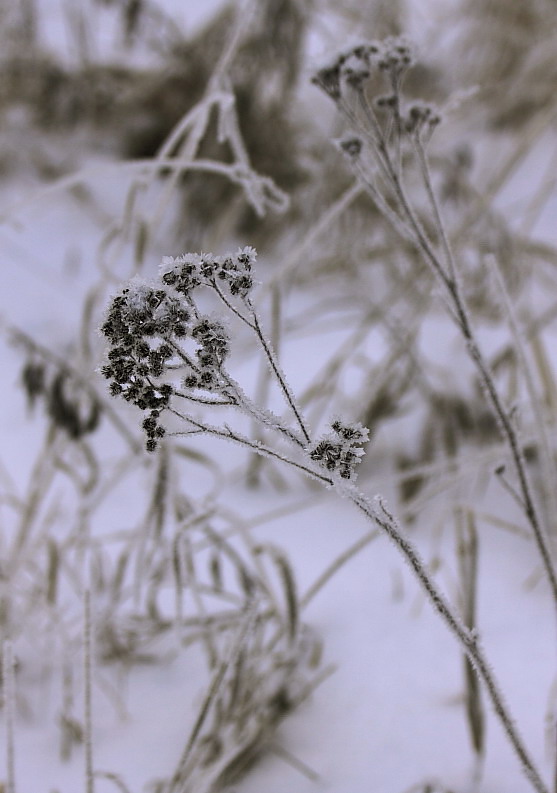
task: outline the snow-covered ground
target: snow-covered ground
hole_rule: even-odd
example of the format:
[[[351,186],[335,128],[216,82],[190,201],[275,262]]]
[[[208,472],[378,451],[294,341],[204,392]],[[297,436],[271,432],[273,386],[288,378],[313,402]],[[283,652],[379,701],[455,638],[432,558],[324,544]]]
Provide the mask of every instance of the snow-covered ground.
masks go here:
[[[281,724],[269,749],[233,788],[238,793],[326,793],[405,793],[409,790],[463,793],[520,793],[530,788],[484,695],[487,724],[485,768],[477,787],[464,707],[463,657],[389,539],[380,535],[348,562],[308,605],[301,618],[323,643],[323,665],[333,664],[337,669]],[[555,712],[557,659],[553,608],[532,541],[490,521],[489,515],[522,526],[522,516],[496,481],[486,485],[487,473],[497,465],[497,449],[487,463],[482,459],[485,449],[464,451],[463,473],[450,491],[425,504],[418,521],[405,528],[435,572],[435,578],[451,599],[459,597],[455,538],[443,529],[452,510],[455,486],[461,503],[477,506],[479,546],[478,626],[481,639],[519,729],[538,766],[549,780],[555,761]],[[0,265],[3,271],[0,310],[3,326],[16,325],[63,357],[69,355],[68,340],[77,340],[85,296],[98,277],[96,254],[104,216],[121,212],[126,190],[118,175],[93,163],[90,180],[100,214],[77,202],[68,191],[9,182],[1,188]],[[93,697],[93,748],[95,768],[115,774],[135,793],[173,771],[195,719],[207,680],[203,656],[197,644],[177,655],[170,640],[166,655],[153,665],[138,665],[124,675],[107,666],[98,673],[118,689],[126,714],[120,713],[99,686]],[[228,477],[218,498],[250,525],[255,541],[272,543],[286,551],[302,594],[332,561],[371,528],[349,502],[289,476],[289,490],[281,490],[264,478],[259,489],[249,488],[240,474],[236,446],[195,441],[196,448],[210,450]],[[18,691],[15,738],[16,792],[72,793],[84,787],[84,747],[75,748],[70,762],[60,763],[56,719],[61,699],[56,674],[41,679],[28,652],[34,641],[23,630],[19,642],[25,664],[15,678],[26,679],[26,688]],[[4,482],[0,528],[8,533],[13,522],[7,493],[23,499],[46,428],[39,410],[30,418],[20,386],[21,353],[5,345],[2,351],[2,410],[0,414],[0,481]],[[346,334],[335,327],[329,333],[284,339],[281,357],[294,392],[300,392]],[[402,421],[393,435],[378,432],[358,483],[368,495],[383,494],[396,513],[399,506],[390,446],[407,427]],[[520,217],[528,203],[525,189],[543,174],[543,163],[556,146],[550,134],[541,141],[499,198],[500,210]],[[462,349],[444,317],[431,316],[422,330],[424,355],[446,370]],[[110,532],[130,528],[138,501],[137,492],[120,493],[110,512],[100,510],[96,530]],[[179,7],[185,30],[210,17],[218,2]],[[555,191],[535,227],[536,237],[554,244]],[[238,359],[238,378],[252,386],[257,377],[254,361],[247,355]],[[188,469],[193,495],[203,494],[207,476],[193,465]],[[53,13],[46,37],[57,45],[64,36]],[[312,779],[281,756],[281,747],[316,774]],[[119,453],[104,425],[108,462]],[[114,780],[97,778],[95,793],[115,788]],[[264,255],[257,276],[265,283]],[[63,525],[65,504],[54,517]],[[378,338],[369,338],[371,359]],[[7,743],[3,719],[0,747]],[[139,462],[138,489],[145,479]],[[0,764],[0,780],[6,779],[6,767]],[[303,310],[306,293],[295,308]],[[61,659],[51,658],[54,672]],[[493,347],[501,340],[495,332]]]

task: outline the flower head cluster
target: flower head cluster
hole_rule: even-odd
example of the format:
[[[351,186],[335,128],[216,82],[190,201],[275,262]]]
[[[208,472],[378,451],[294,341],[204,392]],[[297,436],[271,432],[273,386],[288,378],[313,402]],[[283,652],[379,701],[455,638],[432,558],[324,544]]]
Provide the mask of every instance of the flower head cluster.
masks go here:
[[[388,37],[381,43],[381,47],[377,61],[379,69],[396,77],[400,76],[409,68],[414,64],[415,60],[411,45],[404,37]]]
[[[113,299],[100,331],[108,338],[111,346],[107,356],[108,361],[102,368],[102,373],[110,382],[111,394],[121,396],[141,409],[150,411],[150,416],[142,423],[147,436],[147,448],[153,450],[156,446],[156,439],[164,436],[164,429],[157,424],[161,410],[168,406],[174,388],[169,384],[160,382],[169,361],[174,355],[172,342],[187,335],[190,322],[190,314],[177,298],[170,296],[165,290],[156,288],[140,281],[135,281],[119,295]]]
[[[356,478],[355,466],[361,462],[361,458],[365,453],[362,446],[369,438],[369,430],[363,427],[360,423],[348,424],[341,423],[338,419],[331,423],[332,432],[322,438],[310,447],[309,452],[310,457],[329,471],[339,473],[342,478],[347,479]]]
[[[202,390],[220,393],[229,402],[232,398],[222,369],[230,347],[227,330],[219,320],[201,316],[195,302],[193,293],[200,286],[213,288],[227,304],[231,297],[246,299],[253,285],[252,270],[257,255],[254,248],[245,247],[224,256],[190,253],[174,258],[166,256],[161,264],[159,285],[151,285],[137,279],[113,299],[101,329],[110,344],[107,360],[101,371],[110,382],[110,391],[149,413],[142,425],[147,437],[147,449],[154,450],[165,431],[158,422],[162,411],[168,408],[173,394],[185,395],[164,379],[165,373],[181,371],[183,387],[188,391]],[[198,395],[188,393],[187,398],[200,400]]]
[[[381,41],[374,41],[360,44],[343,53],[339,54],[333,63],[323,68],[316,73],[313,79],[314,83],[327,93],[335,102],[341,99],[345,85],[360,89],[374,73],[381,72],[385,73],[390,80],[391,84],[398,84],[402,75],[414,64],[414,58],[410,45],[405,39],[398,37],[391,37]]]
[[[114,344],[122,345],[129,352],[134,351],[144,358],[144,352],[137,348],[139,340],[145,337],[182,337],[186,335],[190,314],[183,306],[178,298],[170,296],[166,290],[156,288],[138,279],[131,282],[129,286],[123,290],[121,295],[114,298],[101,328],[102,333]]]
[[[162,262],[160,273],[164,284],[171,287],[188,298],[196,287],[203,285],[219,289],[226,286],[231,295],[246,298],[253,286],[252,267],[255,262],[257,254],[254,248],[248,246],[238,250],[235,254],[228,254],[224,256],[216,256],[210,253],[204,254],[188,254],[174,258],[170,257],[165,257]]]
[[[398,134],[419,135],[422,131],[431,133],[440,120],[437,110],[431,105],[424,103],[415,103],[405,109],[403,105],[401,89],[403,78],[407,70],[414,65],[414,57],[411,46],[403,37],[390,37],[383,41],[361,44],[339,55],[333,63],[317,72],[313,79],[314,83],[344,108],[351,103],[354,96],[354,90],[364,92],[371,86],[373,91],[377,91],[377,85],[386,84],[387,92],[379,92],[373,99],[373,107],[379,114],[378,118],[383,115],[396,122],[385,124],[386,129],[396,129]],[[340,142],[340,148],[352,161],[358,158],[362,148],[362,140],[357,136],[352,136]]]
[[[188,372],[183,381],[184,387],[188,389],[202,389],[208,391],[222,390],[223,386],[222,377],[222,367],[230,349],[228,332],[221,322],[208,317],[201,317],[191,330],[191,336],[199,346],[196,352],[196,362],[191,364]]]
[[[421,102],[413,104],[409,107],[404,120],[405,130],[410,134],[422,133],[422,130],[430,132],[441,122],[441,118],[434,106],[429,103]]]

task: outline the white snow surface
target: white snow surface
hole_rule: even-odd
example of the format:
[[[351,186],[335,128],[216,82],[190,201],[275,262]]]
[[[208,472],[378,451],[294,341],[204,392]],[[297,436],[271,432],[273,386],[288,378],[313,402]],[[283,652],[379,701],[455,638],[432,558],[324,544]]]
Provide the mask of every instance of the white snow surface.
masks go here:
[[[312,782],[272,753],[264,757],[234,789],[239,793],[278,793],[291,788],[299,793],[389,791],[400,793],[423,780],[440,780],[450,790],[469,791],[473,765],[462,702],[463,686],[461,654],[387,538],[380,537],[350,562],[313,601],[303,617],[324,643],[325,660],[338,668],[279,729],[276,741],[320,775]],[[480,526],[480,567],[479,620],[483,642],[520,728],[537,761],[549,772],[550,760],[545,748],[544,723],[555,667],[554,619],[544,583],[528,589],[525,583],[539,567],[532,546],[523,539],[486,524]],[[96,231],[71,202],[59,197],[20,212],[21,228],[2,227],[0,239],[4,272],[3,317],[53,344],[71,337],[79,318],[82,295],[90,277],[88,255]],[[101,693],[95,697],[94,746],[96,767],[120,774],[131,791],[139,791],[153,778],[164,776],[176,763],[200,700],[204,676],[198,651],[190,650],[179,659],[130,671],[124,698],[129,717],[123,721]],[[287,551],[303,592],[334,557],[369,529],[351,505],[324,491],[311,497],[311,506],[254,529],[257,539],[272,541]],[[77,749],[71,764],[59,763],[49,684],[40,683],[24,694],[29,715],[18,717],[16,751],[18,790],[73,792],[83,784],[82,753]],[[17,383],[20,360],[15,351],[3,349],[2,463],[22,490],[43,428],[39,416],[29,421]],[[487,757],[482,792],[522,793],[526,782],[489,707]],[[237,483],[222,493],[221,497],[246,520],[309,495],[301,484],[286,496],[266,485],[254,492]],[[453,598],[456,594],[454,552],[448,539],[437,549],[435,512],[409,531],[427,560],[438,554],[444,559],[436,579]],[[283,362],[295,391],[308,378],[308,360],[316,366],[329,349],[330,338],[308,337],[286,348]],[[393,484],[372,451],[373,469],[360,483],[366,492],[394,498]],[[237,466],[236,448],[228,443],[218,448],[220,462],[231,469]],[[501,515],[501,492],[488,493],[485,509]],[[126,524],[126,501],[110,517],[112,530]],[[72,249],[81,263],[73,272],[63,265]],[[468,497],[481,493],[482,485],[467,478]],[[97,780],[99,793],[110,788],[109,781]],[[441,358],[454,353],[439,346]]]
[[[419,783],[439,781],[448,792],[474,793],[474,765],[463,705],[463,659],[459,648],[431,607],[391,542],[382,535],[350,561],[312,602],[302,617],[324,643],[324,661],[338,668],[278,729],[276,742],[316,772],[318,780],[310,780],[270,751],[233,788],[238,793],[405,793]],[[530,583],[540,567],[531,541],[479,521],[480,579],[478,623],[483,644],[520,730],[536,762],[549,779],[554,759],[555,740],[547,741],[546,720],[557,665],[554,616],[545,582]],[[63,192],[27,195],[21,184],[2,188],[1,214],[10,218],[0,226],[0,264],[3,273],[0,309],[3,323],[18,325],[65,354],[65,343],[76,335],[85,292],[94,279],[98,225]],[[132,793],[142,792],[153,779],[167,775],[176,765],[200,703],[206,678],[202,656],[196,647],[164,663],[133,668],[121,692],[128,716],[119,715],[101,692],[94,695],[94,766],[120,775]],[[307,505],[252,529],[258,540],[271,542],[286,550],[303,593],[330,562],[370,528],[350,503],[295,482],[287,494],[265,483],[255,492],[234,478],[220,496],[246,520],[303,499]],[[60,763],[54,717],[58,701],[54,683],[40,680],[20,695],[17,711],[15,759],[18,793],[73,793],[84,788],[83,749],[77,748],[70,763]],[[19,493],[23,493],[44,429],[41,416],[28,417],[18,383],[21,361],[19,353],[3,345],[0,461]],[[522,793],[529,787],[488,704],[486,763],[478,793]],[[426,560],[442,559],[435,578],[452,599],[457,594],[455,549],[450,538],[438,535],[443,518],[438,505],[407,530]],[[302,388],[343,334],[337,330],[285,344],[283,363],[294,391]],[[396,512],[396,490],[391,471],[381,464],[381,450],[389,440],[380,434],[358,484],[371,496],[382,492]],[[485,494],[481,472],[465,477],[463,499],[481,499],[481,509],[521,524],[521,518],[495,484]],[[453,360],[456,342],[445,322],[433,318],[423,334],[428,354],[442,366]],[[553,139],[537,149],[503,202],[522,199],[530,168],[538,167]],[[184,26],[200,24],[221,1],[178,5]],[[110,531],[124,527],[135,500],[131,492],[110,516]],[[223,443],[218,448],[219,463],[231,473],[239,467],[236,446]],[[122,201],[121,186],[102,187],[102,173],[96,180],[106,193],[105,209]],[[549,218],[555,197],[536,228],[537,236],[549,238],[555,233]],[[63,36],[53,12],[47,34],[56,44]],[[256,380],[252,362],[241,364],[242,383]],[[114,789],[113,783],[100,779],[94,784],[96,793]],[[101,673],[118,686],[116,673],[108,668]],[[204,487],[203,475],[192,473],[194,486]],[[259,280],[265,281],[264,257],[260,254]],[[1,722],[0,747],[5,743],[5,721]],[[7,774],[1,759],[0,780]]]

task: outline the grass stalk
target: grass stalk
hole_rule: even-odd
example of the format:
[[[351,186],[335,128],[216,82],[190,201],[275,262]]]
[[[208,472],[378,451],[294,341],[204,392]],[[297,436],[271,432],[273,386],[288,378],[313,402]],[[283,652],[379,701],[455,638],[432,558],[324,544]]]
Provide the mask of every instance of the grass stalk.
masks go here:
[[[12,643],[10,640],[6,640],[3,645],[3,677],[4,703],[6,726],[6,793],[16,793],[15,770],[15,704],[16,700],[15,679],[15,666]]]
[[[94,793],[95,783],[93,756],[92,717],[92,665],[93,645],[91,615],[91,602],[90,589],[85,589],[83,596],[83,663],[84,685],[84,742],[85,754],[84,758],[85,788],[86,793]]]

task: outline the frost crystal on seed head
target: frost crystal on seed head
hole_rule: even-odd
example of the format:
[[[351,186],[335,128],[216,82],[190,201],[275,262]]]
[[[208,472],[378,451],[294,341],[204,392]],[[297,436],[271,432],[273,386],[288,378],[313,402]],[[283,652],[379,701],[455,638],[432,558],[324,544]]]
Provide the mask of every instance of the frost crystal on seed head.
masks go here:
[[[144,280],[137,278],[131,281],[128,287],[125,301],[129,310],[132,312],[140,312],[148,309],[148,302],[152,295],[153,290]]]
[[[246,267],[250,268],[255,262],[257,257],[257,253],[256,249],[251,246],[246,246],[243,248],[239,248],[236,254],[237,261]]]
[[[197,254],[186,254],[175,258],[171,257],[164,257],[160,267],[160,276],[163,283],[173,288],[186,296],[201,283],[200,270],[201,257]]]
[[[147,450],[155,450],[158,439],[164,435],[164,429],[158,425],[159,413],[167,407],[174,390],[169,383],[160,382],[174,353],[170,344],[186,335],[190,319],[188,309],[183,306],[178,298],[172,296],[164,289],[157,288],[140,279],[133,279],[127,287],[114,297],[108,309],[101,331],[107,338],[110,344],[105,365],[101,369],[102,374],[110,381],[109,388],[112,395],[120,397],[142,409],[151,411],[149,418],[144,421],[143,428],[147,436]]]
[[[331,427],[336,434],[344,440],[354,443],[366,443],[369,439],[369,429],[365,427],[359,422],[345,424],[338,419],[336,419],[332,422]]]
[[[243,248],[239,248],[235,254],[227,254],[223,256],[216,256],[212,253],[190,253],[177,257],[164,257],[160,266],[160,276],[163,283],[187,297],[197,287],[201,285],[216,289],[226,286],[232,295],[245,299],[254,284],[251,272],[257,256],[256,250],[249,245]]]
[[[360,463],[365,452],[362,446],[369,438],[369,430],[359,423],[351,423],[347,424],[335,419],[331,424],[332,433],[327,434],[311,446],[308,450],[310,457],[331,472],[337,472],[344,479],[352,479],[356,478],[355,466]]]

